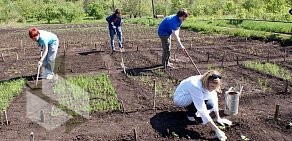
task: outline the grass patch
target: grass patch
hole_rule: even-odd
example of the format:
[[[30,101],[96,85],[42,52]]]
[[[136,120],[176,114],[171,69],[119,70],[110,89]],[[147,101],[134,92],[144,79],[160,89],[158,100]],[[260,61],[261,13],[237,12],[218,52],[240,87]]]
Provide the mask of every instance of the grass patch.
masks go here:
[[[0,110],[2,111],[7,110],[11,102],[15,96],[19,95],[19,94],[22,90],[25,84],[25,79],[19,79],[17,80],[16,80],[0,83]]]
[[[110,80],[108,75],[104,74],[99,74],[92,76],[87,76],[81,75],[79,76],[69,77],[65,80],[57,81],[53,89],[54,93],[60,98],[60,104],[68,107],[78,113],[88,112],[91,113],[99,111],[119,110],[120,108],[117,97],[117,94]],[[75,113],[68,112],[72,115]]]
[[[259,39],[269,41],[279,41],[284,43],[288,43],[292,42],[292,39],[290,34],[292,27],[291,23],[280,22],[262,21],[249,20],[237,19],[223,19],[199,20],[195,18],[189,18],[182,24],[182,28],[198,32],[210,34],[222,34],[232,36],[247,37],[245,38]],[[131,19],[125,20],[125,23],[129,23],[146,25],[151,26],[158,26],[162,19],[137,18],[135,19]]]
[[[291,71],[281,67],[275,64],[269,63],[263,63],[256,61],[246,61],[245,63],[244,61],[244,66],[248,68],[249,68],[262,72],[275,76],[281,78],[285,80],[287,80],[291,81],[292,79],[292,74],[291,76],[292,72]]]

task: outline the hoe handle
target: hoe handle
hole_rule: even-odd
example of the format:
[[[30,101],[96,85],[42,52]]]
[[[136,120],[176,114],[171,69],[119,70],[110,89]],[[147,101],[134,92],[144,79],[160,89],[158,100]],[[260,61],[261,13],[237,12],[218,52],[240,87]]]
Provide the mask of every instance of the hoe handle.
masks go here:
[[[184,49],[184,50],[189,58],[196,69],[199,74],[201,75],[201,73],[197,67],[193,60],[186,49]]]
[[[37,72],[36,85],[35,83],[36,87],[38,82],[40,70],[41,66],[38,66],[37,71]],[[41,58],[43,54],[43,50],[41,50],[40,56]]]

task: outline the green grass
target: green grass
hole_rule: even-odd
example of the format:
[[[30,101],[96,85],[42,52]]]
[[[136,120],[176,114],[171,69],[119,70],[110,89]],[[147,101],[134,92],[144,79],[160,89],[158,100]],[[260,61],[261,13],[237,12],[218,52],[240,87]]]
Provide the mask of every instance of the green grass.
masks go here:
[[[281,78],[285,80],[287,80],[291,81],[292,79],[292,73],[291,71],[281,67],[275,64],[269,63],[263,63],[255,61],[246,61],[245,63],[244,61],[244,66],[248,68],[249,68],[262,72],[275,76]]]
[[[281,22],[262,21],[249,20],[235,19],[219,19],[217,20],[206,20],[205,22],[210,25],[224,27],[237,28],[241,28],[249,30],[263,31],[270,32],[280,33],[289,34],[291,33],[292,25],[291,23]]]
[[[25,84],[25,80],[23,79],[20,79],[16,80],[5,82],[0,83],[0,107],[1,113],[4,110],[8,110],[6,109],[10,106],[9,105],[15,96],[19,95],[19,94],[22,90]]]
[[[108,75],[104,74],[98,74],[100,75],[88,76],[81,75],[79,76],[69,77],[64,81],[57,81],[57,82],[53,89],[54,93],[60,97],[61,97],[61,100],[59,101],[61,105],[73,105],[74,110],[78,110],[81,112],[87,111],[91,113],[98,111],[102,111],[119,110],[120,108],[118,101],[116,92],[110,80]],[[86,102],[88,103],[83,103]]]
[[[292,39],[290,33],[291,33],[292,25],[291,23],[279,22],[262,21],[244,20],[239,19],[227,20],[217,19],[203,20],[199,20],[195,18],[188,18],[182,25],[182,29],[186,29],[198,32],[210,34],[222,34],[232,36],[238,36],[247,38],[260,39],[268,41],[276,40],[281,42],[286,43],[292,42]],[[139,18],[133,19],[125,20],[125,23],[130,23],[146,25],[151,26],[158,26],[162,19],[155,19]]]

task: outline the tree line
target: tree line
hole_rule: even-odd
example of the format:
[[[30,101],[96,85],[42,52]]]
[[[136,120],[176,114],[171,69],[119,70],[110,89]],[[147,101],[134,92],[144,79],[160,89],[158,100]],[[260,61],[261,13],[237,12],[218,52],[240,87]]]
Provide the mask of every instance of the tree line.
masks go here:
[[[23,22],[45,21],[48,23],[54,22],[65,23],[69,23],[76,20],[81,20],[86,18],[93,19],[101,19],[110,14],[116,8],[120,8],[126,17],[153,17],[152,4],[152,0],[0,0],[0,23],[15,22]],[[175,14],[179,8],[187,8],[191,16],[200,16],[225,17],[229,16],[235,18],[268,20],[285,21],[291,21],[292,17],[288,12],[291,8],[292,0],[153,0],[154,6],[154,15],[166,15]]]

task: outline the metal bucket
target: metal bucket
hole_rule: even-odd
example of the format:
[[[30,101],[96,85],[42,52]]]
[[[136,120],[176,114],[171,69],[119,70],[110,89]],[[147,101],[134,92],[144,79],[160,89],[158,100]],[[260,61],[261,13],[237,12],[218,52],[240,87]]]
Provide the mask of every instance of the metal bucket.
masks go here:
[[[239,98],[241,94],[243,87],[243,85],[238,93],[238,91],[237,91],[232,87],[230,87],[228,91],[225,92],[225,107],[224,114],[229,115],[237,115],[238,113],[239,102]]]

